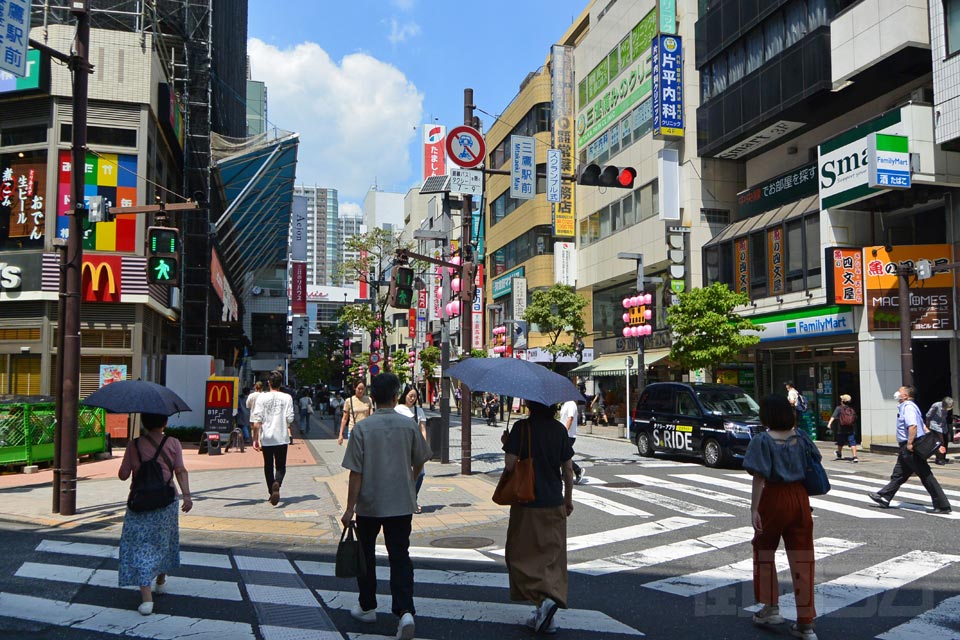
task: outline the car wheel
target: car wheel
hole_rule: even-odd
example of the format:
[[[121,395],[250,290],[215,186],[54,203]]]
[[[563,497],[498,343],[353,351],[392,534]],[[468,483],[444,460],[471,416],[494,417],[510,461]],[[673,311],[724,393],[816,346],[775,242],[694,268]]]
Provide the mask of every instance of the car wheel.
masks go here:
[[[706,466],[710,468],[717,468],[723,466],[725,462],[725,457],[723,449],[717,440],[710,438],[703,443],[703,456]]]
[[[650,457],[654,455],[652,443],[649,434],[644,432],[639,432],[637,439],[637,446],[639,455],[645,457]]]

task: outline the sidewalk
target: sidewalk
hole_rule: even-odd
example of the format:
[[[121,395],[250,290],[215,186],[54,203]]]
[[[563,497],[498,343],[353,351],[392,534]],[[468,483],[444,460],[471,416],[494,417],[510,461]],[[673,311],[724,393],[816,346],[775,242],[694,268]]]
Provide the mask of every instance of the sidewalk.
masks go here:
[[[339,519],[347,493],[348,473],[340,465],[345,448],[337,445],[332,419],[321,420],[318,415],[312,417],[311,430],[305,441],[296,428],[294,443],[288,451],[287,471],[279,505],[275,507],[267,502],[268,493],[262,470],[262,456],[248,446],[243,454],[235,449],[218,456],[198,455],[197,445],[185,445],[184,456],[195,506],[189,514],[181,514],[180,525],[183,530],[238,533],[295,538],[322,544],[339,542],[341,530]],[[116,478],[124,450],[115,448],[111,459],[83,462],[78,466],[77,515],[63,516],[52,513],[52,471],[45,470],[32,474],[0,474],[0,520],[30,523],[65,530],[92,524],[121,524],[130,483]],[[458,461],[445,465],[430,461],[426,467],[427,474],[419,498],[423,513],[414,516],[413,535],[423,534],[435,537],[464,528],[505,521],[510,511],[490,501],[494,486],[485,475],[460,476]]]

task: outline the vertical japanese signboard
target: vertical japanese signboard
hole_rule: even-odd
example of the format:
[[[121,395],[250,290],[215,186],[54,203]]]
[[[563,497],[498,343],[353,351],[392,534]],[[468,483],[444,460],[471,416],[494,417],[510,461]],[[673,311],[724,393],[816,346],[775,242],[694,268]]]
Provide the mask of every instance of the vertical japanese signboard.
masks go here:
[[[827,248],[826,253],[828,300],[831,304],[860,305],[864,303],[864,277],[862,249],[856,248]]]
[[[30,21],[30,0],[4,0],[0,5],[0,69],[20,78],[27,76],[27,52],[29,39]]]
[[[306,301],[306,262],[291,262],[291,313],[295,315],[303,314],[307,314]]]
[[[749,244],[747,236],[735,240],[735,260],[736,270],[735,277],[736,291],[739,293],[745,293],[749,294],[750,290],[749,261]]]
[[[45,154],[33,152],[30,158],[20,158],[26,154],[10,154],[0,158],[0,216],[6,223],[0,222],[0,234],[5,227],[5,239],[17,239],[13,246],[18,248],[41,247],[45,229],[46,193],[46,163]]]
[[[770,295],[781,295],[785,290],[784,263],[784,256],[783,233],[782,227],[778,226],[767,231],[768,279],[769,291]]]
[[[676,33],[676,0],[659,0],[659,27],[660,31],[666,34],[672,34]]]
[[[417,322],[417,309],[411,308],[408,312],[408,337],[412,339],[416,338]]]
[[[658,34],[652,40],[652,76],[653,98],[653,134],[657,137],[684,137],[683,101],[683,79],[682,74],[683,62],[681,37],[672,35]]]
[[[562,155],[560,151],[556,149],[551,149],[547,151],[546,176],[546,185],[547,201],[553,203],[559,203],[561,199],[562,173],[561,169],[562,163]]]
[[[574,92],[575,86],[573,48],[568,46],[554,45],[551,50],[552,68],[552,89],[553,149],[559,152],[560,158],[559,176],[554,182],[551,178],[551,160],[548,152],[548,201],[552,203],[553,213],[553,235],[557,238],[575,238],[575,228],[574,187],[572,181],[562,181],[562,175],[571,175],[573,171]]]
[[[446,175],[445,138],[446,126],[425,124],[422,128],[423,132],[424,158],[424,170],[423,175],[424,179],[433,176]]]
[[[868,183],[870,187],[909,189],[911,185],[911,168],[909,148],[909,140],[907,136],[884,134],[875,132],[868,135]]]
[[[510,167],[511,165],[510,196],[515,199],[525,200],[534,198],[536,194],[535,138],[528,136],[511,135],[510,140],[511,154]]]
[[[309,353],[309,326],[310,320],[308,315],[295,315],[292,320],[291,354],[291,358],[298,359],[303,359],[308,357]]]
[[[293,196],[292,212],[291,219],[291,259],[295,261],[307,261],[307,249],[308,231],[307,227],[308,205],[308,198],[304,196]]]
[[[475,294],[471,309],[472,317],[472,333],[471,344],[473,349],[482,349],[484,341],[484,332],[483,295],[482,285],[483,281],[483,266],[481,263],[478,267],[475,279]]]

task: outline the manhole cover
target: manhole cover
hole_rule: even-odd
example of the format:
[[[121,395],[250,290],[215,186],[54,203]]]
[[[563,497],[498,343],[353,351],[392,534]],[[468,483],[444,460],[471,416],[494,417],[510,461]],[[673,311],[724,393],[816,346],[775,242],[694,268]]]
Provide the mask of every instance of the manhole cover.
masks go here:
[[[481,537],[446,537],[434,540],[429,544],[434,547],[460,549],[472,549],[484,547],[494,544],[494,540]]]

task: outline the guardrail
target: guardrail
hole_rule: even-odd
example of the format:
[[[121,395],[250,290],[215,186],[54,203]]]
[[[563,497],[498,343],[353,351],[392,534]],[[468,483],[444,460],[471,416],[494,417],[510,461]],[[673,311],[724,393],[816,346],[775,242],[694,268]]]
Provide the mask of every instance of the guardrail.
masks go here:
[[[54,460],[55,404],[51,402],[40,403],[0,403],[0,466],[25,465]],[[107,451],[105,410],[81,406],[78,418],[78,455],[85,455]]]

